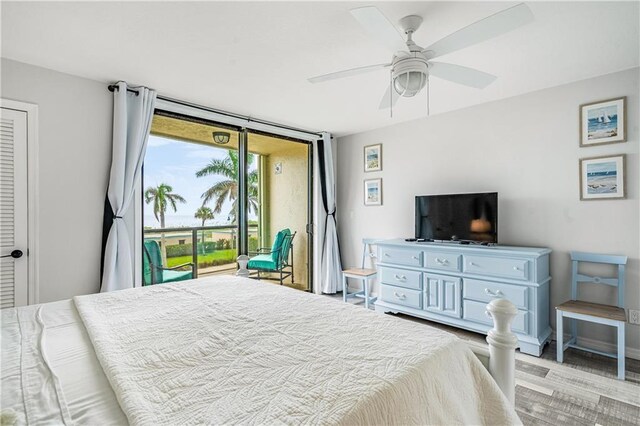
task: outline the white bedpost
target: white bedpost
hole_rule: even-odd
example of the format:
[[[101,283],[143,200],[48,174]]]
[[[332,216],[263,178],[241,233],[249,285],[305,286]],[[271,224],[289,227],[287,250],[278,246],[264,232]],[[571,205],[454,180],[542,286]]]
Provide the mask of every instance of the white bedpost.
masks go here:
[[[237,270],[236,275],[238,276],[245,277],[249,277],[250,274],[248,269],[247,268],[249,257],[245,255],[241,255],[237,257],[237,262],[239,266],[238,272]]]
[[[518,340],[515,334],[511,333],[511,324],[518,311],[514,304],[505,299],[494,299],[487,306],[487,313],[493,320],[494,324],[494,328],[489,331],[486,339],[489,345],[489,371],[503,392],[511,403],[515,404],[515,350],[518,346]]]

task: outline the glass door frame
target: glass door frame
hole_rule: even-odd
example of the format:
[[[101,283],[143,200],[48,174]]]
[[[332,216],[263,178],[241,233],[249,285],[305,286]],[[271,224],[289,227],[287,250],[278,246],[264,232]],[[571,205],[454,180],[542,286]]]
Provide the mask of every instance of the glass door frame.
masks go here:
[[[314,148],[313,142],[281,135],[275,133],[243,128],[239,140],[239,170],[244,170],[244,182],[239,181],[239,209],[243,212],[242,216],[239,211],[239,227],[240,225],[239,235],[244,234],[245,240],[237,245],[245,250],[239,254],[248,254],[248,241],[249,237],[248,222],[248,183],[246,179],[248,175],[248,154],[249,134],[259,134],[273,137],[295,143],[303,144],[307,146],[307,212],[305,231],[307,238],[307,288],[303,291],[313,292],[314,254],[313,248],[314,244],[313,224],[314,212],[313,192],[314,184],[313,180],[314,160],[313,152]]]
[[[308,157],[307,190],[307,222],[305,231],[307,235],[307,287],[304,291],[313,292],[314,286],[314,236],[313,232],[314,222],[314,183],[313,178],[314,162],[314,143],[310,140],[300,139],[280,134],[236,125],[172,111],[156,106],[154,114],[169,116],[178,119],[225,128],[238,132],[238,192],[237,233],[237,255],[248,255],[249,232],[248,219],[248,157],[249,153],[248,146],[248,137],[250,133],[269,135],[273,137],[307,145]],[[143,199],[144,187],[144,181],[143,172],[141,174],[139,189],[139,203],[140,207],[139,218],[141,225],[144,212],[144,203]],[[144,239],[144,228],[140,225],[140,248]],[[141,266],[138,274],[141,284],[143,280],[143,268]],[[141,249],[136,256],[141,258],[143,254]]]

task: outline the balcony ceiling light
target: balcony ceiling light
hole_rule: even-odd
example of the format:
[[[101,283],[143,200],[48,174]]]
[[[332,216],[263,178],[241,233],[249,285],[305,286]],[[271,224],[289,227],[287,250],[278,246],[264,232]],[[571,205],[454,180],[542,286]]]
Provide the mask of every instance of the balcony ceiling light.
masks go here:
[[[230,133],[226,132],[219,131],[215,131],[211,133],[213,138],[214,143],[221,145],[224,145],[230,142]]]

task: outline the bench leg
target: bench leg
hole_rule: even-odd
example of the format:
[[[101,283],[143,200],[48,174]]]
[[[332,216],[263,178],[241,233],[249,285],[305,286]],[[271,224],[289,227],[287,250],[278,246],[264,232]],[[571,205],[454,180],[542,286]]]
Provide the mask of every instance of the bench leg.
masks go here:
[[[342,278],[343,284],[343,301],[346,302],[347,300],[347,279],[345,275],[344,274]]]
[[[617,349],[618,361],[618,379],[625,381],[625,325],[622,321],[617,326],[617,343],[618,347]]]
[[[557,352],[557,362],[562,363],[563,361],[563,352],[564,348],[563,335],[563,318],[562,311],[556,309],[556,330]]]

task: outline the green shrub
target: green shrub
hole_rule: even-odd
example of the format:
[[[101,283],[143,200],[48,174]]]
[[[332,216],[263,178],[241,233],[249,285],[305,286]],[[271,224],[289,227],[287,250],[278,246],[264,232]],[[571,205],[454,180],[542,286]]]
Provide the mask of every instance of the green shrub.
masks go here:
[[[249,252],[255,252],[258,248],[258,238],[256,237],[250,237],[249,240],[248,244],[249,246],[248,248]]]
[[[198,254],[198,267],[203,268],[233,263],[235,263],[237,254],[235,250],[228,249],[230,250],[216,250],[203,255]],[[168,267],[171,267],[194,261],[191,255],[186,255],[188,256],[172,257],[167,259]]]

